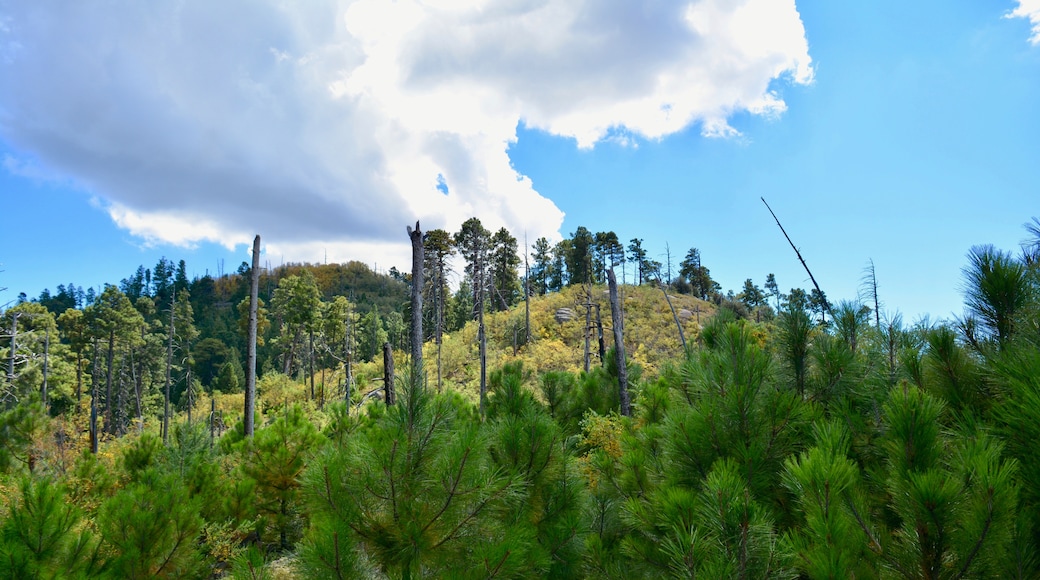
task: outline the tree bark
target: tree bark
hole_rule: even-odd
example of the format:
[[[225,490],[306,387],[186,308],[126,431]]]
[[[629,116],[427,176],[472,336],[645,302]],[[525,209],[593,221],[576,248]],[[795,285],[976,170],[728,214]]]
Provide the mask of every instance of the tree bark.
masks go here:
[[[423,365],[423,330],[422,319],[424,275],[423,267],[424,261],[424,247],[422,234],[419,221],[417,220],[414,231],[410,226],[405,227],[410,238],[412,249],[412,264],[411,327],[412,334],[411,343],[413,385],[423,385],[421,374]]]
[[[590,344],[591,322],[591,311],[592,307],[591,296],[591,282],[584,286],[586,294],[585,313],[584,340],[584,356],[583,360],[584,372],[587,373],[590,371],[591,357]]]
[[[598,343],[598,350],[601,366],[605,364],[605,358],[606,354],[605,347],[605,343],[601,313],[600,305],[595,303],[596,315],[596,320]]]
[[[98,390],[98,343],[96,335],[93,339],[93,343],[91,387],[91,402],[89,426],[91,454],[98,454],[98,428],[97,424],[98,412],[97,406]]]
[[[193,419],[193,409],[195,401],[194,398],[194,391],[191,373],[191,367],[189,366],[186,375],[186,385],[185,394],[187,397],[187,420],[190,426]]]
[[[352,384],[351,363],[351,351],[350,346],[353,334],[353,313],[348,310],[348,317],[346,323],[344,342],[344,399],[349,409],[351,402],[351,388]]]
[[[671,311],[675,323],[677,327],[682,346],[684,351],[686,350],[686,342],[683,329],[681,322],[671,301],[665,285],[661,283],[660,277],[658,277],[658,283],[661,287],[668,305]]]
[[[618,370],[619,394],[622,416],[631,416],[631,407],[628,389],[626,359],[623,338],[623,320],[620,309],[616,279],[613,269],[607,271],[611,307],[612,321],[615,343],[615,356]]]
[[[125,427],[127,414],[126,409],[126,392],[127,388],[126,379],[127,357],[131,357],[130,365],[132,370],[132,351],[129,347],[120,360],[119,381],[117,387],[117,404],[113,415],[114,419],[114,434],[120,437],[125,434]]]
[[[438,269],[436,295],[436,335],[437,357],[437,389],[440,393],[442,389],[442,344],[443,322],[443,287],[444,281],[443,264],[440,264]]]
[[[245,437],[250,438],[254,433],[254,421],[256,390],[257,326],[260,246],[260,236],[256,235],[253,242],[251,276],[247,348],[246,383],[244,402],[244,416],[243,420]]]
[[[111,330],[109,335],[106,362],[106,386],[105,409],[105,430],[110,434],[115,434],[113,417],[112,400],[112,380],[115,336],[115,331]]]
[[[313,330],[309,330],[308,361],[310,380],[310,398],[313,402],[315,398],[315,385],[314,360],[314,335]]]
[[[43,377],[41,391],[41,398],[45,409],[48,407],[48,381],[49,345],[49,327],[45,331],[43,367]]]
[[[90,432],[90,449],[92,454],[96,455],[98,452],[98,432],[97,421],[98,415],[96,401],[97,390],[96,385],[94,385],[90,413],[89,434]]]
[[[210,432],[210,448],[214,447],[215,435],[215,413],[216,413],[214,393],[211,392],[210,418],[209,422]]]
[[[173,344],[175,317],[175,309],[176,305],[175,296],[172,296],[170,306],[170,324],[168,332],[167,359],[165,378],[164,397],[164,409],[162,431],[162,435],[164,444],[168,444],[169,434],[170,412],[170,395],[173,349]]]
[[[768,209],[787,240],[796,254],[810,278],[815,288],[820,293],[821,297],[825,297],[808,266],[797,247],[795,246],[769,205],[762,196],[761,199]],[[830,307],[826,300],[824,300],[823,309],[826,313],[831,313],[833,318],[833,313],[830,312]],[[825,321],[825,313],[824,316],[824,323]]]
[[[485,290],[486,284],[484,278],[483,261],[478,253],[477,268],[479,274],[478,309],[478,339],[480,374],[480,412],[481,418],[485,417],[487,393],[486,366],[486,335],[484,321],[484,308]]]
[[[392,352],[392,348],[389,342],[385,342],[383,346],[384,372],[384,399],[387,406],[395,404],[396,400],[396,396],[394,380],[394,364]]]
[[[20,313],[15,312],[12,317],[12,331],[10,343],[10,353],[8,379],[13,393],[14,392],[16,355],[17,348],[16,343],[18,318]]]
[[[530,329],[530,308],[529,299],[530,295],[529,276],[530,276],[528,258],[525,248],[525,276],[524,281],[525,303],[525,336],[524,345],[530,343],[531,336]],[[526,234],[525,236],[525,245],[526,243]]]
[[[78,404],[81,400],[82,390],[82,369],[83,365],[82,354],[82,347],[80,347],[75,350],[76,356],[76,400]]]

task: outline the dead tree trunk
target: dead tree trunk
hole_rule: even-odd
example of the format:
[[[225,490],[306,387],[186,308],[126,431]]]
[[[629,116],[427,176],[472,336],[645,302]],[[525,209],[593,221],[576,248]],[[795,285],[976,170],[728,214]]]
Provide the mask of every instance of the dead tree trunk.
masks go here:
[[[438,392],[442,392],[442,347],[443,325],[443,271],[441,268],[437,278],[437,286],[436,333],[437,361],[437,388]]]
[[[869,277],[870,288],[873,298],[876,323],[876,327],[879,331],[881,327],[880,318],[880,310],[877,284],[875,267],[872,258],[870,261],[869,270],[867,274]]]
[[[619,389],[619,396],[622,416],[631,416],[631,406],[628,389],[626,359],[623,338],[623,319],[619,305],[617,285],[613,269],[607,271],[611,307],[612,321],[615,343],[615,357],[618,371]]]
[[[98,340],[94,336],[93,343],[91,393],[91,402],[89,426],[91,454],[98,454],[98,427],[97,423],[98,415],[97,401],[98,395],[98,344]]]
[[[127,357],[131,358],[130,363],[131,371],[133,363],[131,348],[121,358],[119,375],[119,379],[117,387],[117,403],[115,416],[115,434],[120,437],[124,435],[127,421],[126,400],[127,380],[126,382]]]
[[[115,334],[114,329],[109,331],[108,347],[106,361],[106,385],[105,408],[105,431],[110,434],[115,435],[114,427],[112,399],[113,366],[114,358]]]
[[[596,317],[596,322],[598,342],[598,350],[601,366],[605,364],[605,356],[606,356],[604,335],[602,322],[600,305],[595,303]]]
[[[75,352],[76,356],[76,393],[75,391],[77,405],[81,401],[82,389],[82,371],[84,363],[82,359],[82,347],[78,345]]]
[[[308,352],[308,363],[310,379],[310,398],[313,402],[316,396],[315,389],[314,358],[314,336],[313,329],[309,329],[308,339],[309,337]]]
[[[41,396],[42,402],[46,410],[48,403],[48,369],[49,357],[49,328],[45,328],[45,332],[43,366],[43,377],[41,391]]]
[[[479,297],[477,306],[478,310],[478,339],[480,374],[480,404],[479,408],[481,417],[483,420],[486,411],[487,397],[487,391],[486,368],[487,361],[486,344],[486,334],[484,322],[484,308],[485,284],[482,261],[478,255],[477,271],[479,274],[480,286],[478,294]]]
[[[762,196],[761,199],[773,217],[781,231],[789,243],[808,274],[815,288],[821,297],[825,296],[800,252],[788,235],[769,205]],[[823,303],[824,316],[828,313],[833,316],[829,305],[824,298]]]
[[[143,382],[144,369],[142,367],[141,363],[135,363],[133,357],[133,351],[131,351],[131,382],[134,388],[134,396],[136,407],[136,417],[139,433],[143,433],[144,426],[142,398]]]
[[[168,444],[169,434],[170,412],[170,395],[174,333],[175,327],[175,298],[171,296],[170,311],[170,323],[168,331],[167,360],[165,377],[164,398],[164,409],[162,431],[162,435],[164,444]]]
[[[211,405],[209,421],[210,433],[210,440],[209,444],[211,449],[214,445],[215,437],[215,418],[216,414],[215,399],[213,396],[214,393],[211,392]]]
[[[16,345],[19,312],[15,312],[12,317],[12,330],[10,342],[10,348],[9,367],[8,378],[11,388],[11,392],[14,393],[15,377],[15,370],[17,346]]]
[[[187,398],[187,420],[190,426],[193,419],[193,409],[195,402],[195,395],[190,366],[189,365],[186,375],[186,385],[185,394]]]
[[[395,404],[396,400],[396,396],[394,378],[394,364],[392,348],[389,342],[385,342],[383,346],[384,372],[384,399],[387,406]]]
[[[590,343],[591,321],[591,311],[592,307],[591,298],[591,283],[584,287],[586,294],[586,303],[584,304],[585,314],[584,337],[584,356],[583,360],[584,372],[587,373],[590,371]]]
[[[256,362],[258,302],[260,242],[260,236],[256,235],[253,242],[250,295],[247,348],[246,383],[244,402],[244,416],[243,420],[245,437],[252,437],[254,433],[254,421],[256,390]]]
[[[94,394],[91,405],[89,430],[90,438],[90,449],[92,454],[97,455],[98,451],[98,430],[97,421],[98,415],[96,403],[96,394],[97,389],[95,384],[94,389]]]
[[[525,248],[525,275],[524,282],[525,304],[525,336],[524,345],[529,344],[531,339],[530,322],[530,303],[529,266],[527,253]],[[525,246],[527,240],[525,234]]]
[[[419,221],[417,221],[414,230],[409,226],[405,227],[410,238],[412,251],[411,332],[412,385],[423,385],[422,377],[423,359],[423,330],[422,319],[424,275],[423,267],[424,261],[424,247],[422,234]]]
[[[351,401],[351,389],[352,385],[351,364],[351,351],[350,346],[352,337],[353,319],[353,315],[349,310],[346,322],[347,326],[345,330],[344,341],[344,399],[349,409]]]
[[[686,351],[686,342],[682,325],[674,307],[667,292],[666,286],[661,281],[658,275],[658,283],[661,287],[668,305],[673,315],[674,321],[677,326],[678,331],[682,347]]]

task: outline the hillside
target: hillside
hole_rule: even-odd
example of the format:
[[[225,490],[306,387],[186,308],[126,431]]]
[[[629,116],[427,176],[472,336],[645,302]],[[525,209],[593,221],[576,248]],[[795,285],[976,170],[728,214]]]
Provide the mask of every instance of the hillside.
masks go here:
[[[585,295],[583,286],[570,286],[559,292],[531,298],[531,344],[523,344],[525,305],[521,302],[509,310],[487,316],[485,322],[488,340],[488,368],[497,368],[508,362],[522,361],[525,368],[535,372],[556,371],[582,371],[584,357]],[[626,354],[631,361],[642,366],[646,374],[653,376],[665,361],[677,359],[682,352],[678,331],[664,295],[658,287],[625,285],[618,289],[624,303]],[[470,322],[460,331],[444,336],[442,348],[442,374],[445,386],[475,395],[479,386],[479,373],[476,322]],[[687,341],[695,341],[700,327],[715,311],[715,305],[688,295],[669,295],[677,313],[684,310],[682,324]],[[590,333],[590,366],[599,366],[595,305],[598,305],[603,325],[605,348],[609,351],[614,346],[608,291],[605,285],[592,286],[592,329]],[[436,345],[428,341],[424,351],[431,383],[436,381]],[[557,311],[564,308],[572,310],[574,319],[558,322],[555,317]]]

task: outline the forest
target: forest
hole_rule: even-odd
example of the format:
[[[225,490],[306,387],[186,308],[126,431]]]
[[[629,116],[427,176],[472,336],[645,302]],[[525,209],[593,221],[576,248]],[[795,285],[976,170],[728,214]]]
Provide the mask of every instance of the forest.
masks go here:
[[[65,283],[0,308],[0,578],[898,578],[903,579],[1040,578],[1040,220],[1032,218],[1020,249],[973,246],[962,269],[965,314],[954,320],[908,322],[883,305],[872,265],[865,270],[862,294],[833,302],[818,288],[781,290],[773,273],[724,292],[694,246],[680,259],[651,260],[642,240],[579,228],[557,244],[541,237],[526,249],[504,228],[492,233],[473,217],[456,231],[407,229],[414,250],[411,270],[380,273],[359,262],[259,267],[259,236],[252,260],[231,273],[188,279],[186,263],[163,259],[99,290]]]

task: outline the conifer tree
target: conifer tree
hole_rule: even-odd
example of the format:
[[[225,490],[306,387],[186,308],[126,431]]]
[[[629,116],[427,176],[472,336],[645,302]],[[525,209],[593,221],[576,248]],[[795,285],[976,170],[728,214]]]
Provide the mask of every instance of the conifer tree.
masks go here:
[[[466,271],[473,285],[474,297],[474,313],[478,323],[478,340],[480,375],[480,410],[483,415],[486,406],[487,386],[486,380],[487,370],[486,343],[486,332],[484,324],[484,314],[487,307],[485,300],[490,286],[487,273],[488,256],[491,240],[490,232],[484,228],[478,218],[469,218],[454,236],[455,245],[467,263]]]
[[[878,556],[883,548],[876,532],[862,521],[870,512],[862,491],[860,468],[850,457],[850,435],[839,422],[818,423],[815,427],[815,445],[807,451],[786,460],[783,482],[797,502],[803,521],[788,533],[787,540],[795,554],[795,565],[811,579],[868,578],[879,576]]]
[[[1036,300],[1037,287],[1030,283],[1025,265],[1015,259],[1008,253],[997,250],[991,246],[976,246],[969,253],[970,264],[963,270],[966,281],[966,298],[970,321],[966,327],[968,340],[980,350],[984,341],[991,340],[1000,348],[1004,347],[1015,331],[1018,320],[1026,305]],[[981,334],[974,332],[976,327]]]
[[[386,575],[403,578],[445,575],[491,577],[494,570],[513,570],[513,560],[524,561],[524,538],[508,536],[506,527],[489,516],[512,504],[518,490],[512,479],[489,464],[487,433],[480,423],[462,411],[459,400],[418,387],[414,376],[402,390],[399,403],[376,416],[373,424],[345,442],[345,448],[327,448],[304,474],[305,493],[313,520],[305,539],[304,566],[328,576],[344,576],[343,570],[353,570],[358,558],[356,548],[358,542]]]
[[[533,292],[539,295],[544,295],[550,291],[550,280],[552,275],[553,265],[553,256],[552,247],[546,237],[541,237],[536,239],[532,247],[533,251],[532,253],[533,263],[530,274],[532,283]]]
[[[320,438],[316,427],[307,418],[299,405],[294,405],[280,413],[270,425],[256,431],[253,438],[247,441],[243,450],[242,473],[255,482],[255,503],[263,526],[277,534],[279,550],[289,550],[294,540],[294,531],[299,529],[302,516],[298,502],[300,477]]]
[[[105,390],[104,394],[105,424],[105,431],[114,435],[121,431],[121,425],[117,425],[116,419],[120,416],[122,409],[115,409],[116,402],[113,396],[114,377],[117,370],[116,361],[117,348],[122,349],[130,342],[139,339],[140,335],[138,327],[144,323],[143,317],[136,311],[127,297],[114,286],[108,285],[96,302],[88,308],[88,316],[91,320],[99,338],[105,342]],[[96,386],[94,396],[98,396]]]
[[[24,477],[17,484],[17,495],[12,499],[9,512],[0,522],[0,579],[7,580],[92,577],[102,569],[96,541],[89,530],[81,525],[82,515],[79,509],[68,501],[60,486],[47,477]]]
[[[637,284],[642,285],[649,269],[648,266],[647,252],[642,245],[644,240],[637,238],[633,238],[628,247],[628,260],[635,263],[637,279]]]
[[[196,541],[204,523],[199,515],[200,499],[190,497],[187,489],[178,477],[151,466],[143,470],[125,487],[118,491],[101,505],[97,517],[98,526],[105,551],[112,555],[105,564],[113,577],[128,578],[181,578],[198,576],[203,571],[203,564]]]
[[[283,374],[290,375],[294,367],[298,346],[304,332],[310,333],[314,328],[318,319],[321,297],[314,278],[309,270],[305,270],[299,275],[290,275],[280,280],[272,298],[272,308],[279,316],[283,324],[279,340],[284,352]]]
[[[434,331],[434,338],[437,349],[437,387],[439,391],[442,385],[441,368],[442,363],[441,358],[442,339],[445,325],[445,299],[449,291],[446,278],[448,271],[447,260],[455,251],[450,234],[441,228],[427,231],[424,241],[425,248],[424,253],[431,275],[428,285],[431,289],[431,296],[433,305]]]
[[[520,260],[517,254],[517,239],[504,228],[500,228],[491,238],[490,242],[489,259],[490,276],[494,293],[497,300],[498,310],[506,310],[515,303],[521,290],[519,285],[518,270]]]
[[[896,388],[884,408],[886,427],[884,446],[887,453],[890,506],[901,524],[882,556],[885,566],[904,578],[999,578],[1004,576],[1003,570],[1015,523],[1014,512],[1018,497],[1016,480],[1017,462],[1003,459],[1001,442],[971,426],[959,427],[958,437],[952,441],[940,428],[945,405],[939,400],[915,388],[904,390]]]

